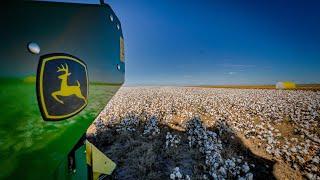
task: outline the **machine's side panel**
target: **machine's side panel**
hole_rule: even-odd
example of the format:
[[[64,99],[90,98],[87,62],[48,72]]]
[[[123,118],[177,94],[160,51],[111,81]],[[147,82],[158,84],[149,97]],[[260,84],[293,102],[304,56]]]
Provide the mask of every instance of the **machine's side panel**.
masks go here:
[[[120,22],[109,6],[105,5],[93,5],[45,2],[24,2],[20,3],[1,6],[1,42],[0,51],[1,56],[0,77],[0,97],[1,105],[0,128],[0,178],[29,179],[35,179],[52,177],[58,166],[65,160],[67,155],[99,113],[124,82],[124,62],[121,53],[121,42],[123,38]],[[62,53],[79,58],[86,64],[88,80],[88,90],[87,105],[82,111],[67,119],[56,121],[45,121],[40,111],[37,90],[39,75],[38,68],[41,57],[53,53]],[[77,86],[77,79],[72,79],[79,71],[70,67],[71,76],[66,86]],[[28,47],[29,42],[38,44],[40,53],[32,53]],[[57,96],[62,99],[76,98],[75,93],[69,97]],[[60,78],[52,78],[55,83],[60,82]],[[55,73],[52,77],[58,77]]]

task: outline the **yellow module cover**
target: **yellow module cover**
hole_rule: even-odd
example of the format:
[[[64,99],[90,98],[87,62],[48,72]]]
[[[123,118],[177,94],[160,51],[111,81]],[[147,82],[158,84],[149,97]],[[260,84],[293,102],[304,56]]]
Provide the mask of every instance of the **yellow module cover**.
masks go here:
[[[287,82],[278,82],[276,85],[276,89],[295,89],[296,88],[296,84],[293,82],[285,81]]]

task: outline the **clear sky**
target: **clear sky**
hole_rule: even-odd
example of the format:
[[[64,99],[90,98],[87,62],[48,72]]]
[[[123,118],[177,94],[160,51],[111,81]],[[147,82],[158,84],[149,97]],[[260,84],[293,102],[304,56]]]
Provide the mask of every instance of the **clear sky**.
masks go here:
[[[126,64],[126,84],[131,85],[143,84],[154,85],[169,85],[232,84],[273,84],[279,81],[293,81],[299,83],[320,83],[320,1],[316,0],[301,1],[293,0],[260,0],[244,1],[234,0],[222,1],[207,0],[110,0],[105,2],[110,4],[121,21],[125,40]]]

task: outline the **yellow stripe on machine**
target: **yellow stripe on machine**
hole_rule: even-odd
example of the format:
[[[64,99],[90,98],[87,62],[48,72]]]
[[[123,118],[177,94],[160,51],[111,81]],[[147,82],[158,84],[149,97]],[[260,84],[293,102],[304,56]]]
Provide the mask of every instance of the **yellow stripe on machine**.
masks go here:
[[[103,174],[111,175],[116,166],[116,164],[109,158],[103,153],[99,150],[92,144],[88,141],[86,141],[86,155],[87,163],[92,169],[93,175],[93,179],[99,179],[99,176]]]

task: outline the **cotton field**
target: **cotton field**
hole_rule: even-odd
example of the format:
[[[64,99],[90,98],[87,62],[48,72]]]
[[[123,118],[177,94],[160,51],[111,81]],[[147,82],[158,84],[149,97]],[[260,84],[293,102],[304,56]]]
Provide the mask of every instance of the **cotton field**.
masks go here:
[[[117,163],[117,168],[110,178],[115,179],[249,179],[320,179],[320,91],[300,91],[245,89],[226,89],[187,87],[122,87],[109,103],[96,121],[88,130],[89,139],[93,142],[113,160]]]

